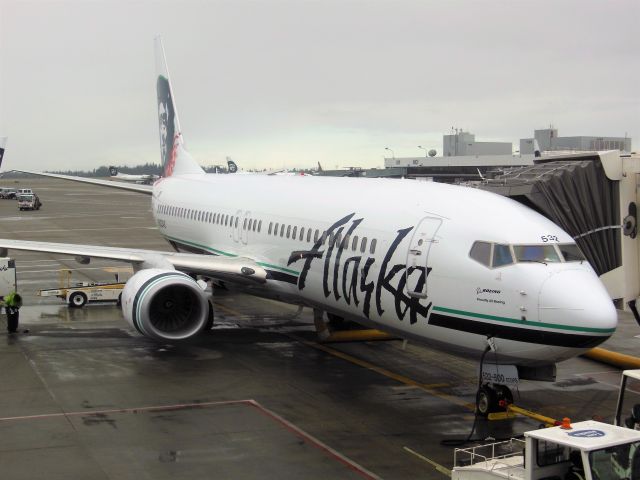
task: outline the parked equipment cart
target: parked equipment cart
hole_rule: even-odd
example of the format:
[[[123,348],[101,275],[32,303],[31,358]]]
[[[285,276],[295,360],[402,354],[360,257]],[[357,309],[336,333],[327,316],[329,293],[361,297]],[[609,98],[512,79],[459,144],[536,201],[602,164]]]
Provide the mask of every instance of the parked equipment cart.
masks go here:
[[[60,270],[60,284],[58,288],[54,289],[42,289],[37,292],[37,296],[47,297],[54,296],[62,299],[66,301],[71,308],[80,308],[89,302],[116,302],[119,306],[121,302],[121,294],[125,284],[120,282],[112,283],[95,283],[91,282],[71,283],[71,270]]]

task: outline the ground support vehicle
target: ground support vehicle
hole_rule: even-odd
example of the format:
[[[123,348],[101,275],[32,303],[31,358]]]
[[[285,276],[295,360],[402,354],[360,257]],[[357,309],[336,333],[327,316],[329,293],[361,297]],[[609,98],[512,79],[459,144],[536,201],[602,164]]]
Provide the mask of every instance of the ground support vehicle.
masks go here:
[[[561,480],[565,479],[604,480],[624,479],[635,480],[640,478],[640,455],[638,449],[640,442],[640,431],[594,421],[578,422],[572,425],[567,422],[560,426],[525,432],[524,439],[512,439],[508,441],[455,450],[452,480],[509,479],[534,480]]]
[[[0,199],[15,199],[17,194],[16,189],[12,188],[2,187],[0,187]]]
[[[34,194],[20,194],[17,196],[18,202],[18,206],[20,210],[39,210],[42,205],[38,196]]]
[[[46,297],[54,296],[63,299],[71,308],[81,308],[89,302],[116,302],[119,306],[121,302],[121,294],[125,284],[120,282],[112,283],[97,283],[91,282],[71,283],[71,270],[60,270],[60,286],[55,289],[43,289],[38,291],[37,296]]]

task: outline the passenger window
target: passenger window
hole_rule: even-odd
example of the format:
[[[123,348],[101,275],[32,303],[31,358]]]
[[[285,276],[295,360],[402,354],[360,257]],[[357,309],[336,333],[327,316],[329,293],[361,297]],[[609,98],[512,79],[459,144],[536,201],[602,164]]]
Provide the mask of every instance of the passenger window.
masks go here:
[[[493,259],[492,264],[493,268],[511,264],[513,264],[513,259],[511,253],[510,247],[508,245],[498,244],[494,244],[493,251]]]
[[[363,236],[361,244],[361,250],[360,248],[361,253],[365,253],[367,244],[367,238]]]
[[[262,221],[261,219],[258,224],[258,233],[260,233],[261,229]]]
[[[304,227],[301,227],[300,230],[300,241],[303,241],[304,239],[304,234],[305,230]]]
[[[277,223],[275,223],[274,234],[275,235],[277,236],[278,232],[278,230],[279,224]]]
[[[334,245],[334,242],[335,234],[332,232],[329,236],[328,246],[330,247]],[[325,237],[326,239],[326,235],[325,233]]]
[[[377,240],[376,239],[372,239],[370,245],[370,253],[372,256],[375,252]]]
[[[354,252],[355,251],[357,250],[358,240],[358,236],[354,236],[353,239],[351,248]]]
[[[309,242],[311,241],[311,234],[312,230],[310,227],[307,231],[307,237],[306,241]]]
[[[225,215],[224,220],[224,225],[227,226],[228,224],[229,216],[227,215]]]
[[[293,228],[292,235],[292,239],[296,240],[297,230],[297,226],[294,226]]]
[[[284,236],[285,226],[283,223],[280,228],[280,237],[283,237]]]
[[[246,229],[247,225],[247,218],[245,218],[243,222],[242,229]]]
[[[490,266],[491,244],[487,242],[475,241],[471,249],[469,254],[471,258],[480,263],[488,267]]]
[[[346,235],[345,235],[344,239],[341,245],[341,248],[346,249],[344,248],[348,248],[350,240],[350,235],[348,234]]]
[[[289,226],[288,224],[286,232],[286,237],[289,238],[290,238],[291,228],[290,224]]]
[[[237,217],[235,217],[235,225],[234,225],[236,229],[238,226],[238,222],[239,218]]]
[[[319,231],[320,230],[316,229],[314,235],[314,242],[317,242],[319,237]]]

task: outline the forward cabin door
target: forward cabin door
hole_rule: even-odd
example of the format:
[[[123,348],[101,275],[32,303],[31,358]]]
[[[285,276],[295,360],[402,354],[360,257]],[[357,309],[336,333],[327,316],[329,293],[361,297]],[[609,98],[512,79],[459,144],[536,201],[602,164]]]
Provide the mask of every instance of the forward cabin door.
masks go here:
[[[422,298],[427,297],[427,276],[428,258],[433,244],[436,242],[435,237],[442,223],[442,219],[431,217],[424,217],[415,228],[410,243],[406,263],[407,268],[405,272],[406,278],[406,288],[408,295],[415,297]]]

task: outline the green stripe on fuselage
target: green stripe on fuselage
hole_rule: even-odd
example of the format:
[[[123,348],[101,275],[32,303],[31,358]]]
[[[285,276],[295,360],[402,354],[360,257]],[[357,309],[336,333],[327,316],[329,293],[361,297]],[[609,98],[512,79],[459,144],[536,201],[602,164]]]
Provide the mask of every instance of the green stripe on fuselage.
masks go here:
[[[615,332],[615,328],[609,329],[573,326],[523,320],[478,313],[459,310],[444,307],[434,306],[432,310],[448,313],[467,316],[487,320],[497,321],[507,323],[516,324],[529,327],[539,327],[560,330],[596,333],[611,334]]]

